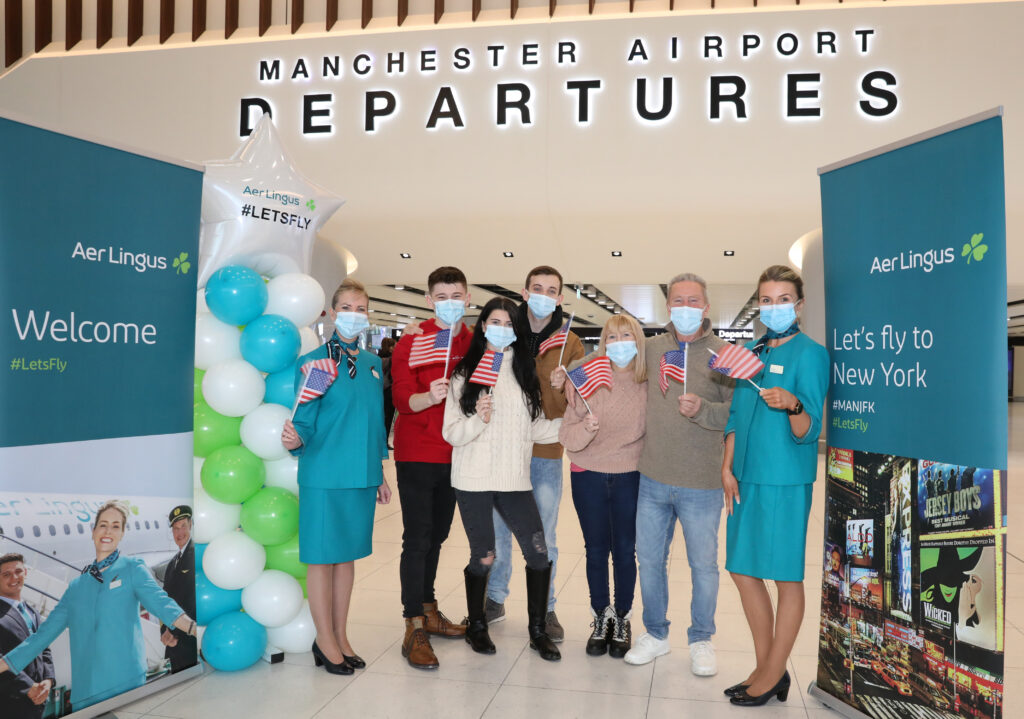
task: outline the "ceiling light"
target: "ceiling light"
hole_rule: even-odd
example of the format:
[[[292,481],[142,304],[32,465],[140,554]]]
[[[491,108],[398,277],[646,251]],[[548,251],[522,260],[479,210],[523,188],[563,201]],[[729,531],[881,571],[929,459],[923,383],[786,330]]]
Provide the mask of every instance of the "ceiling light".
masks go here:
[[[402,285],[394,285],[394,289],[400,291],[404,290],[406,286]]]
[[[592,299],[596,297],[597,296],[595,292],[588,292],[586,296]]]
[[[502,253],[505,258],[511,258],[514,256],[512,251],[505,251]]]
[[[400,257],[404,259],[409,259],[411,258],[411,254],[407,252],[400,252]]]
[[[611,251],[611,256],[614,257],[621,257],[623,252],[616,250],[615,251]]]
[[[733,257],[736,253],[732,250],[725,250],[723,253],[724,256],[729,257]]]
[[[600,305],[605,305],[605,300],[601,299],[597,299],[596,302]]]
[[[397,316],[397,313],[391,312],[393,313],[389,313],[391,317],[392,316]]]

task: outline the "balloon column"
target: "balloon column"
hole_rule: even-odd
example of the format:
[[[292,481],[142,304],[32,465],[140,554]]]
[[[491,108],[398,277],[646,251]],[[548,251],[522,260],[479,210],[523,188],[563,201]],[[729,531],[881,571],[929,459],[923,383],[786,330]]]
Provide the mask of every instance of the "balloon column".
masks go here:
[[[194,538],[197,545],[197,621],[203,627],[201,650],[206,661],[220,671],[244,669],[259,660],[269,646],[292,652],[308,651],[315,634],[304,592],[306,568],[298,559],[298,509],[297,460],[281,445],[280,436],[295,397],[296,358],[318,346],[319,338],[309,326],[320,317],[326,300],[322,287],[306,273],[314,233],[342,202],[299,176],[281,149],[269,118],[264,117],[237,155],[229,161],[208,164],[203,191],[203,220],[200,275],[205,284],[197,303],[194,398]],[[286,203],[288,212],[301,218],[290,224],[253,221],[253,217],[285,212],[277,203]]]

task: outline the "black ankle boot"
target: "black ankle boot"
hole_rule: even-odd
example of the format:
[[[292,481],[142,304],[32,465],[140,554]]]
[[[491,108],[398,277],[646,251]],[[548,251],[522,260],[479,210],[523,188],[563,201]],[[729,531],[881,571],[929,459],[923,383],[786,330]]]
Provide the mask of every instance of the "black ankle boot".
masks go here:
[[[464,574],[468,615],[466,620],[467,628],[465,635],[465,639],[470,645],[474,652],[486,654],[496,654],[496,648],[489,636],[484,607],[488,575],[477,575],[472,573],[466,568]]]
[[[536,649],[543,660],[559,661],[561,657],[560,652],[546,632],[546,625],[548,594],[552,566],[550,561],[546,568],[540,571],[526,567],[526,576],[528,611],[528,627],[531,648]]]

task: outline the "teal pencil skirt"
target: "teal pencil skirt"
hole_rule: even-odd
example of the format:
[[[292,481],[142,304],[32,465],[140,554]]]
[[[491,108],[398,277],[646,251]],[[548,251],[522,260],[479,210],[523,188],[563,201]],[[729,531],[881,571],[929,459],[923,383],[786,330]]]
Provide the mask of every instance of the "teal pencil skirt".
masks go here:
[[[300,486],[299,499],[299,543],[300,561],[307,564],[335,564],[356,560],[372,554],[372,539],[377,487],[346,489],[320,489]]]
[[[802,581],[804,577],[806,540],[808,521],[813,495],[813,484],[773,485],[739,482],[740,504],[734,504],[733,513],[727,520],[726,553],[726,570],[738,574],[778,581]]]

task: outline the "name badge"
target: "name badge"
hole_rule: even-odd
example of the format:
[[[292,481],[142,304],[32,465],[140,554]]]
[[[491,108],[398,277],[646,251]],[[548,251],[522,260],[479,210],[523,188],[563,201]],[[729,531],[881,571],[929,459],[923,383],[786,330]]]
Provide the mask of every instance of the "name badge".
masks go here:
[[[775,374],[780,374],[780,375],[784,373],[784,366],[775,364],[771,364],[769,370],[770,368],[770,373]]]
[[[114,579],[109,585],[110,590],[120,587],[122,584],[122,580],[118,579]]]
[[[371,367],[371,372],[372,376],[376,379],[380,379],[380,375],[375,367],[373,367],[372,369]]]

